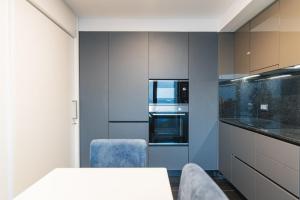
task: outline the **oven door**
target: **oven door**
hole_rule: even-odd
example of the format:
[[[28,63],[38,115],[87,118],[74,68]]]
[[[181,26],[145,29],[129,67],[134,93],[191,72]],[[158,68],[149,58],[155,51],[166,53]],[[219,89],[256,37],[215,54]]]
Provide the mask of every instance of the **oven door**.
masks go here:
[[[149,114],[149,133],[150,131],[149,138],[149,142],[152,143],[188,143],[188,113],[184,112],[178,113],[180,112],[172,113],[153,112]]]

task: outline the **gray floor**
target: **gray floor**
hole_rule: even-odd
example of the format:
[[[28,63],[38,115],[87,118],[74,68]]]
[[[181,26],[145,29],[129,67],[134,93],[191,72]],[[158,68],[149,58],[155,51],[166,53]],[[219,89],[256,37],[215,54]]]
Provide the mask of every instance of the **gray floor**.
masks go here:
[[[223,178],[219,176],[212,176],[213,179],[219,186],[224,192],[230,200],[246,200],[232,185]],[[174,199],[175,200],[177,199],[178,189],[179,187],[180,177],[169,177],[173,195]]]

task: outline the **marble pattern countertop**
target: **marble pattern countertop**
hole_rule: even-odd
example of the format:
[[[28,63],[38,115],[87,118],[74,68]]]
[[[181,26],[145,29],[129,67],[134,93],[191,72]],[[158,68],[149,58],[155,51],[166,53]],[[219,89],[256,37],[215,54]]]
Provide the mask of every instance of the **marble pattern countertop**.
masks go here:
[[[273,121],[260,119],[250,118],[220,118],[220,121],[225,123],[245,129],[277,139],[290,143],[295,145],[300,146],[300,127],[293,127],[280,124],[277,123]]]

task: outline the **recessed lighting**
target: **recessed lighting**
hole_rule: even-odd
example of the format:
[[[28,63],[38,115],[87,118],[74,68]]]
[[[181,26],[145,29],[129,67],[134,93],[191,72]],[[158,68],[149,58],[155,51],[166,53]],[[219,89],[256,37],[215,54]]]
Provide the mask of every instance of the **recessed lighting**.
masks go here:
[[[276,79],[284,78],[292,76],[293,75],[288,74],[286,75],[280,75],[267,78],[267,79],[271,80]]]
[[[259,77],[261,75],[258,74],[256,75],[252,75],[240,78],[232,80],[231,81],[233,82],[243,80],[247,80],[253,78]]]
[[[245,80],[257,77],[261,76],[258,74],[256,75],[252,75],[244,77],[241,79]]]
[[[300,69],[300,65],[296,65],[292,67],[288,67],[288,69]]]

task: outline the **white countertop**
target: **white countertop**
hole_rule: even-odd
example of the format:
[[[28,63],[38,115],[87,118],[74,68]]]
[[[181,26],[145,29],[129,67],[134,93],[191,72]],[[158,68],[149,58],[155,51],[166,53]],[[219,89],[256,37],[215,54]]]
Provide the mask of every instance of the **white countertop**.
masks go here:
[[[173,200],[171,189],[168,177],[167,170],[163,168],[75,168],[69,169],[55,169],[39,181],[15,198],[15,200]]]

